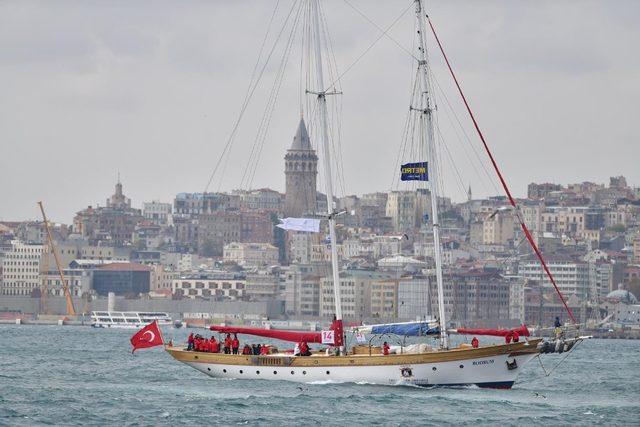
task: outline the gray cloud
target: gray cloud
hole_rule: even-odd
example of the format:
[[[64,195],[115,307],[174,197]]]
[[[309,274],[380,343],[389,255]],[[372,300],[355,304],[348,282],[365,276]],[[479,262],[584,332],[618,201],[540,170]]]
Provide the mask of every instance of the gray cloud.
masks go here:
[[[170,200],[177,191],[202,191],[237,116],[274,2],[42,2],[14,1],[0,3],[0,79],[3,88],[0,100],[0,219],[37,218],[36,200],[44,200],[54,220],[70,222],[73,213],[86,205],[100,203],[111,193],[118,169],[122,174],[126,192],[137,204],[150,199]],[[640,87],[638,48],[640,5],[635,1],[594,2],[456,2],[428,1],[431,15],[482,126],[517,195],[524,194],[527,182],[545,180],[564,182],[586,180],[605,181],[609,175],[624,173],[633,184],[640,184],[637,118]],[[347,194],[389,189],[407,107],[412,63],[406,54],[384,38],[343,78],[343,151]],[[253,185],[284,189],[283,157],[297,125],[299,56],[296,49],[290,61]],[[338,66],[343,71],[377,36],[377,32],[342,1],[325,1]],[[239,185],[274,74],[270,67],[239,130],[223,181],[212,186],[228,190]],[[476,173],[466,157],[474,152],[457,139],[444,111],[446,102],[439,97],[439,124],[465,182],[471,182],[477,196],[493,193],[493,185]],[[381,26],[387,26],[411,2],[351,1]],[[437,51],[429,37],[434,74],[470,135],[471,128]],[[412,48],[413,18],[411,9],[390,34],[405,46]],[[463,197],[447,160],[443,167],[446,191],[455,199]],[[278,23],[292,2],[282,0]]]

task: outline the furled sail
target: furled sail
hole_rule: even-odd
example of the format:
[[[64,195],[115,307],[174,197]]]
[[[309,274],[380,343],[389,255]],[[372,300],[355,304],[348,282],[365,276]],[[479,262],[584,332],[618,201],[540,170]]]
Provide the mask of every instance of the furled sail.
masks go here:
[[[469,335],[501,336],[505,337],[509,335],[513,335],[516,331],[520,336],[530,336],[530,333],[528,329],[525,325],[521,325],[520,327],[511,329],[483,329],[461,328],[450,330],[451,333],[455,333]]]
[[[439,328],[437,322],[404,322],[402,323],[395,323],[371,325],[362,326],[357,328],[357,332],[375,334],[392,334],[406,336],[422,336],[439,334]]]

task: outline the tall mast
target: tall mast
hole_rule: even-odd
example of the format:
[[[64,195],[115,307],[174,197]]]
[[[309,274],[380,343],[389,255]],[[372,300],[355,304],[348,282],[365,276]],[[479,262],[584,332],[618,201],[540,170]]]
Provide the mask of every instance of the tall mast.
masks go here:
[[[329,144],[327,116],[326,93],[324,88],[321,47],[320,40],[321,34],[321,30],[319,18],[319,0],[312,0],[311,3],[313,11],[313,22],[315,35],[314,39],[317,94],[318,109],[320,118],[320,125],[319,129],[322,146],[322,153],[325,178],[330,241],[331,258],[333,282],[336,320],[341,321],[342,319],[338,258],[336,243],[335,222],[333,206],[333,194],[332,173]],[[342,342],[342,336],[339,341]]]
[[[431,90],[428,75],[427,58],[425,38],[425,22],[426,16],[424,12],[422,0],[415,0],[416,6],[416,16],[418,25],[419,59],[419,69],[421,92],[420,103],[421,116],[421,125],[426,142],[425,146],[426,154],[429,164],[429,184],[431,201],[434,244],[434,255],[436,267],[436,275],[438,294],[438,301],[440,330],[441,348],[448,348],[448,337],[446,329],[446,318],[445,314],[442,263],[438,210],[438,172],[437,157],[435,153],[435,143],[431,101],[430,96]]]

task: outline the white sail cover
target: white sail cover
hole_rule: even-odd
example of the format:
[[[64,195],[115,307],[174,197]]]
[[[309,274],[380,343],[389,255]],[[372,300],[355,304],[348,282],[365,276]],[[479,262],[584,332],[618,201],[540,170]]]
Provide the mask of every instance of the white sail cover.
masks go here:
[[[368,325],[361,326],[354,328],[354,331],[362,333],[377,334],[391,334],[407,336],[422,336],[439,334],[439,326],[438,322],[432,321],[422,321],[418,322],[408,322],[384,324]]]

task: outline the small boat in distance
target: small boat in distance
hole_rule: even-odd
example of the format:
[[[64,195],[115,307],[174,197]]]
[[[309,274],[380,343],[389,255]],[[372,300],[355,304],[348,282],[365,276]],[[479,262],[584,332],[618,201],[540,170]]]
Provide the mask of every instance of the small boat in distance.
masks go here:
[[[166,312],[141,312],[131,311],[127,312],[117,311],[91,311],[91,326],[97,328],[137,329],[157,320],[159,326],[169,326],[173,325],[171,317]]]

